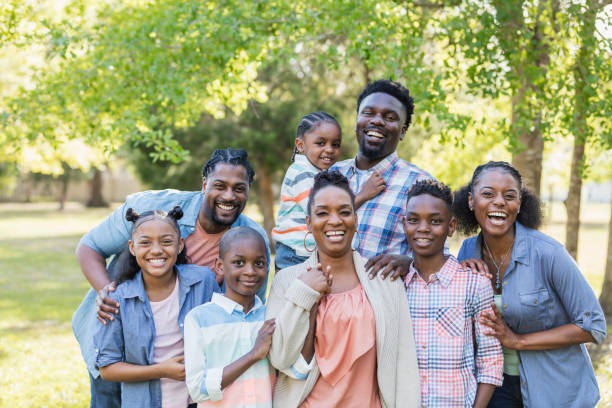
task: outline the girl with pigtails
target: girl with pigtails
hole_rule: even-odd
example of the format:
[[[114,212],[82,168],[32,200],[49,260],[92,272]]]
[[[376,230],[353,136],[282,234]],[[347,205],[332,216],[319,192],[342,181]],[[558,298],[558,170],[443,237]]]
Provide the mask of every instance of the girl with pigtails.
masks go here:
[[[194,307],[210,301],[213,292],[220,292],[214,273],[207,267],[188,264],[185,247],[177,222],[183,215],[181,208],[177,206],[167,213],[159,210],[137,213],[131,208],[126,211],[126,219],[133,223],[128,249],[121,254],[119,269],[119,287],[108,295],[119,303],[118,313],[107,324],[99,322],[94,340],[96,347],[96,364],[104,380],[122,382],[121,407],[183,408],[192,406],[185,380],[185,371],[183,357],[183,324],[186,314]]]

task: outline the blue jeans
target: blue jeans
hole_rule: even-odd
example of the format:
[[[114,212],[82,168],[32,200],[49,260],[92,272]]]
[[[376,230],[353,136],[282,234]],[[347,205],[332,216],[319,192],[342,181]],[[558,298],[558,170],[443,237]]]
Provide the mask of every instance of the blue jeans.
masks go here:
[[[523,408],[523,404],[520,383],[520,377],[506,374],[504,374],[503,380],[503,384],[495,389],[494,393],[488,405],[488,408]]]
[[[275,266],[277,272],[282,269],[301,263],[308,259],[307,257],[298,256],[294,250],[288,246],[281,243],[276,243]]]
[[[90,408],[121,408],[121,382],[104,381],[100,375],[96,379],[89,373],[90,381],[90,389],[91,395]]]

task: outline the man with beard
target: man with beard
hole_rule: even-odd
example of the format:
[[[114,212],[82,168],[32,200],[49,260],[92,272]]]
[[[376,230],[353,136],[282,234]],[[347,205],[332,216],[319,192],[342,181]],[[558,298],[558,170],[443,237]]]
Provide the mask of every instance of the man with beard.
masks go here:
[[[357,118],[355,130],[359,148],[356,158],[342,161],[331,167],[347,177],[354,192],[359,192],[365,182],[372,176],[380,178],[380,193],[362,205],[357,211],[359,222],[358,233],[358,250],[362,255],[370,260],[366,266],[374,276],[380,269],[383,277],[394,270],[394,277],[399,276],[400,271],[407,272],[411,261],[411,251],[402,226],[402,219],[405,215],[406,195],[408,191],[416,181],[433,177],[422,169],[399,158],[396,152],[397,144],[403,139],[410,124],[414,106],[413,100],[406,88],[397,82],[381,79],[368,84],[357,99]]]
[[[105,319],[112,320],[119,304],[106,295],[115,289],[113,261],[106,267],[106,259],[120,253],[127,247],[131,228],[125,217],[126,210],[131,207],[137,212],[152,210],[170,210],[178,205],[182,208],[184,215],[178,222],[181,235],[185,240],[189,262],[194,264],[213,267],[219,252],[219,242],[224,232],[236,226],[248,226],[255,229],[264,237],[269,265],[270,256],[268,239],[263,228],[242,213],[248,199],[250,185],[255,175],[245,149],[217,149],[202,169],[202,191],[182,191],[174,190],[146,191],[130,195],[123,204],[99,224],[83,236],[77,247],[76,254],[81,270],[93,288],[86,296],[73,317],[72,325],[90,374],[91,388],[91,407],[113,408],[121,406],[120,383],[107,382],[101,379],[95,365],[97,351],[93,345],[93,335],[95,331],[97,307],[99,311],[98,319],[106,324]],[[264,301],[268,277],[257,294]],[[217,276],[218,283],[223,284],[223,276]]]

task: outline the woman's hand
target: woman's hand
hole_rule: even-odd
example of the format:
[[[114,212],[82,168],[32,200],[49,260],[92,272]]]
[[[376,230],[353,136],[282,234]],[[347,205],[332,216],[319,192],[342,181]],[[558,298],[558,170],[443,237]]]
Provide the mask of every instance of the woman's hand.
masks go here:
[[[97,312],[97,318],[101,323],[106,325],[107,320],[111,321],[114,320],[113,314],[118,314],[119,303],[113,299],[108,296],[108,292],[112,292],[116,289],[117,283],[115,282],[111,282],[105,286],[97,292],[96,302]]]
[[[492,309],[482,313],[479,320],[481,324],[488,327],[483,333],[490,336],[496,337],[504,347],[515,350],[520,349],[521,336],[513,332],[504,321],[501,314],[492,302]]]
[[[473,272],[480,274],[480,275],[489,279],[493,279],[493,275],[489,271],[487,264],[481,259],[475,258],[470,258],[459,262],[464,269],[469,268]]]
[[[333,276],[331,274],[331,267],[327,266],[324,273],[321,263],[318,263],[315,269],[310,268],[312,267],[307,267],[306,272],[302,273],[298,278],[311,288],[316,291],[320,294],[319,299],[327,295],[331,290],[331,285],[333,280]]]
[[[275,329],[275,319],[267,319],[264,323],[260,329],[256,338],[255,343],[251,351],[253,358],[257,361],[262,360],[268,353],[271,345],[272,335]]]
[[[184,356],[182,355],[180,356],[174,357],[159,363],[159,367],[162,373],[161,378],[168,378],[173,379],[179,381],[185,381],[185,373]]]

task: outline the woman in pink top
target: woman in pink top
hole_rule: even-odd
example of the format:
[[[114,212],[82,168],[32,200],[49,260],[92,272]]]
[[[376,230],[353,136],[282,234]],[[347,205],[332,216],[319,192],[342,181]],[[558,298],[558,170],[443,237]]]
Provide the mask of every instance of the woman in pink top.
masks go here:
[[[420,405],[419,382],[409,309],[402,282],[377,279],[369,280],[365,268],[366,260],[350,248],[358,224],[354,206],[354,196],[345,177],[334,171],[323,171],[316,175],[307,210],[307,225],[316,243],[312,256],[306,262],[282,270],[275,276],[269,297],[266,319],[276,318],[276,326],[268,359],[280,372],[274,394],[274,407],[415,407]]]

